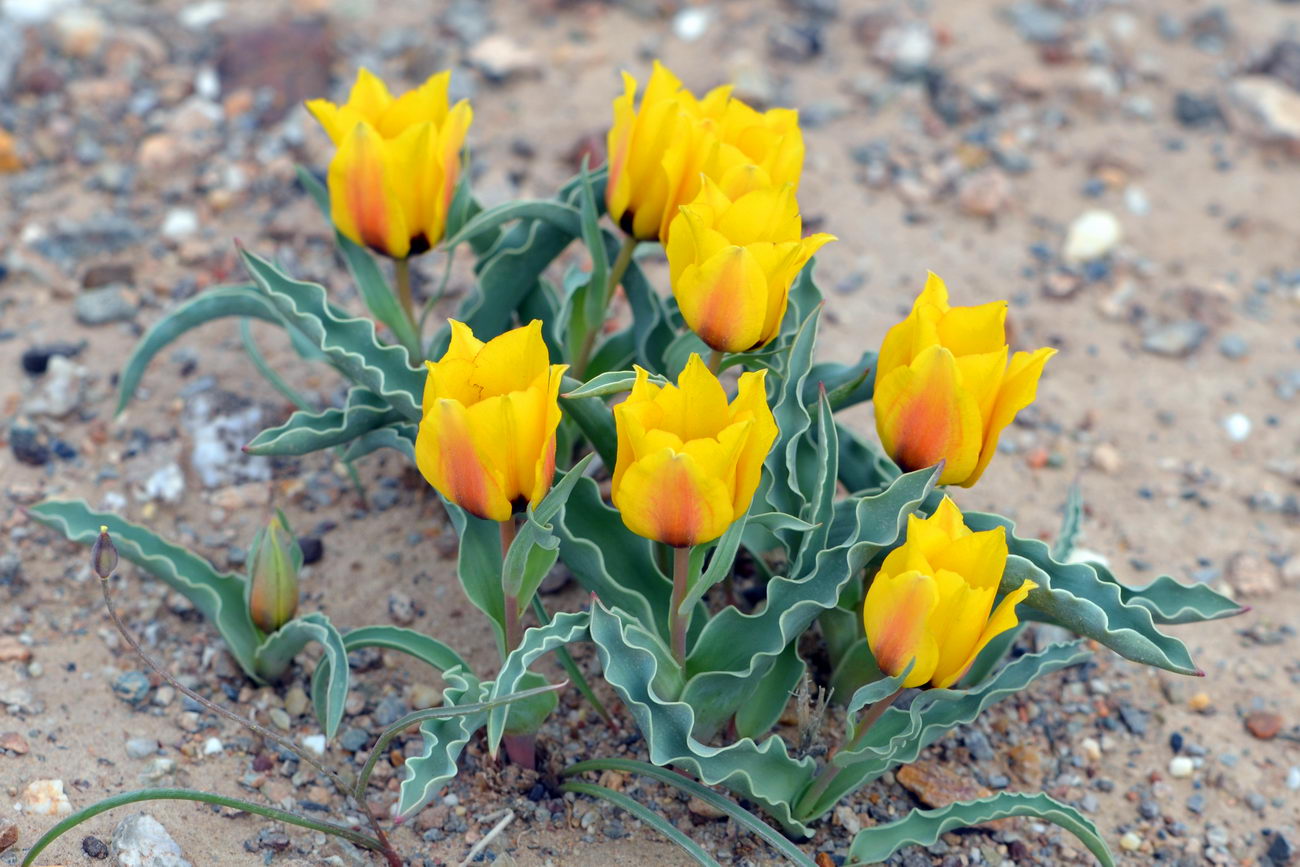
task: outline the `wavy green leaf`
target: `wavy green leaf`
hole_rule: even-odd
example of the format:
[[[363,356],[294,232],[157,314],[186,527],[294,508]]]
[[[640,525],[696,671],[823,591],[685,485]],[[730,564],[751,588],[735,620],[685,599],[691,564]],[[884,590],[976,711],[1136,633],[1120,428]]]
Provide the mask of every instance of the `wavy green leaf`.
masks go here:
[[[877,489],[891,482],[903,472],[883,451],[877,443],[867,440],[843,425],[836,423],[839,441],[840,459],[838,471],[841,482],[848,490],[860,493]]]
[[[759,743],[747,737],[723,747],[715,747],[696,739],[691,732],[696,728],[695,711],[687,702],[666,700],[657,685],[667,656],[661,640],[637,623],[606,608],[599,599],[592,605],[590,631],[608,682],[620,696],[644,737],[651,761],[658,766],[676,766],[698,776],[706,785],[721,785],[760,805],[790,833],[809,837],[811,830],[791,814],[791,802],[810,782],[815,766],[810,758],[796,759],[787,754],[785,742],[775,735]]]
[[[408,757],[403,765],[403,776],[399,789],[397,812],[402,819],[408,818],[431,800],[443,785],[456,775],[458,758],[466,743],[486,722],[487,710],[479,710],[471,714],[427,721],[420,726],[424,744],[419,755]],[[490,684],[482,683],[466,670],[457,668],[443,671],[443,679],[448,685],[443,692],[443,706],[449,707],[486,701]]]
[[[317,668],[328,666],[328,673],[318,681],[312,679],[313,701],[318,719],[327,738],[332,739],[336,733],[343,717],[349,686],[349,670],[344,640],[327,616],[319,612],[312,612],[287,622],[274,633],[268,636],[255,652],[255,660],[261,674],[266,680],[275,680],[287,669],[296,655],[309,643],[316,642],[322,646],[325,654]]]
[[[444,504],[460,540],[457,562],[457,574],[462,588],[470,602],[487,616],[492,628],[500,655],[505,655],[505,602],[501,580],[503,564],[499,524],[473,516],[453,503],[444,500]]]
[[[533,596],[558,557],[559,540],[552,525],[561,512],[576,483],[583,475],[595,456],[589,454],[563,474],[534,510],[530,505],[526,511],[523,522],[505,558],[502,572],[505,591],[516,597],[520,613],[527,609]]]
[[[406,315],[388,282],[383,276],[373,255],[365,248],[335,230],[335,243],[355,281],[367,307],[373,315],[387,326],[402,345],[406,347],[412,358],[418,358],[420,354],[420,341],[414,325]],[[332,223],[328,188],[303,166],[299,165],[296,170],[298,180],[315,202],[327,221]]]
[[[1035,581],[1039,586],[1031,591],[1024,604],[1034,619],[1042,619],[1098,641],[1128,659],[1183,674],[1200,675],[1184,643],[1157,630],[1150,606],[1126,601],[1118,584],[1101,579],[1092,564],[1062,564],[1052,559],[1047,543],[1014,535],[1014,521],[990,513],[966,512],[966,523],[973,530],[987,530],[1000,526],[1006,528],[1009,554],[1000,592],[1008,592],[1027,579]],[[1166,583],[1160,590],[1167,595],[1162,601],[1167,605],[1177,604],[1168,597],[1181,595]],[[1204,598],[1204,594],[1189,590],[1183,597],[1187,601]]]
[[[519,646],[508,655],[488,694],[491,700],[518,691],[529,666],[542,656],[564,645],[589,638],[588,629],[591,616],[586,612],[561,612],[556,614],[548,624],[526,630],[521,638]],[[487,725],[487,738],[490,755],[495,756],[506,728],[510,708],[500,706],[489,713]]]
[[[1123,584],[1102,564],[1087,561],[1087,566],[1093,569],[1101,580],[1114,585],[1118,588],[1121,600],[1127,605],[1137,605],[1147,608],[1156,624],[1180,624],[1201,622],[1243,614],[1247,609],[1203,583],[1185,584],[1167,575],[1163,575],[1146,585],[1132,586]]]
[[[776,724],[805,673],[806,666],[798,651],[798,642],[791,642],[776,658],[768,670],[759,680],[747,699],[737,710],[734,717],[737,736],[757,739],[771,730]]]
[[[323,351],[333,364],[356,384],[363,385],[382,397],[396,410],[407,418],[417,422],[421,419],[424,373],[411,367],[409,352],[404,347],[380,343],[371,319],[353,317],[331,304],[323,287],[288,277],[267,261],[247,250],[241,250],[243,261],[254,280],[290,325]]]
[[[114,414],[120,414],[130,402],[148,365],[157,354],[187,331],[216,319],[227,317],[252,317],[285,327],[285,321],[275,306],[251,285],[216,287],[206,290],[169,311],[149,329],[133,349],[120,374],[118,403]]]
[[[282,425],[264,430],[243,448],[246,453],[259,456],[280,455],[302,455],[352,441],[366,433],[401,421],[405,417],[392,408],[385,399],[363,387],[357,386],[349,390],[345,404],[342,408],[330,408],[320,412],[308,411],[297,411]]]
[[[1004,792],[979,800],[953,803],[945,807],[931,810],[913,810],[903,819],[862,830],[853,838],[846,865],[880,864],[901,848],[912,845],[932,846],[945,832],[1009,817],[1026,816],[1050,822],[1070,832],[1093,854],[1104,867],[1114,867],[1113,858],[1094,824],[1075,808],[1057,801],[1042,793],[1035,794]]]
[[[605,397],[630,391],[636,380],[636,371],[616,370],[598,374],[573,390],[562,395],[566,399],[575,400],[584,398]],[[650,374],[649,381],[657,385],[662,386],[668,383],[668,378],[658,374]]]
[[[396,423],[364,432],[349,444],[342,457],[345,462],[352,462],[382,448],[390,448],[400,452],[411,462],[415,461],[414,445],[418,432],[417,425],[409,423]]]
[[[121,556],[135,563],[184,596],[216,627],[226,641],[232,655],[251,679],[263,682],[257,671],[255,652],[263,637],[252,621],[244,604],[245,580],[241,575],[216,570],[209,562],[184,548],[171,544],[147,529],[128,522],[113,514],[93,511],[83,500],[47,500],[31,508],[27,513],[41,523],[61,532],[74,542],[90,545],[98,538],[101,526],[107,527]]]
[[[695,733],[704,739],[719,729],[744,700],[750,689],[788,644],[796,640],[822,612],[836,606],[842,590],[872,557],[894,544],[905,530],[907,517],[928,497],[938,473],[933,468],[902,475],[888,490],[874,496],[853,498],[855,521],[847,534],[829,539],[829,546],[817,553],[807,575],[773,578],[767,585],[767,603],[761,610],[747,614],[730,607],[711,618],[696,640],[687,661],[688,682],[681,698],[694,707],[700,729]]]
[[[927,689],[918,694],[907,709],[892,707],[885,711],[857,748],[838,751],[830,761],[841,770],[820,796],[808,803],[800,803],[797,813],[800,820],[807,822],[827,813],[841,798],[896,766],[914,761],[922,750],[954,727],[970,723],[985,709],[1000,700],[1024,689],[1038,677],[1084,661],[1092,655],[1080,642],[1053,645],[1038,653],[1024,655],[1010,662],[985,682],[972,689]]]
[[[1081,487],[1076,481],[1070,487],[1063,513],[1061,527],[1051,548],[1051,557],[1060,562],[1067,562],[1076,545],[1081,529],[1084,511]]]

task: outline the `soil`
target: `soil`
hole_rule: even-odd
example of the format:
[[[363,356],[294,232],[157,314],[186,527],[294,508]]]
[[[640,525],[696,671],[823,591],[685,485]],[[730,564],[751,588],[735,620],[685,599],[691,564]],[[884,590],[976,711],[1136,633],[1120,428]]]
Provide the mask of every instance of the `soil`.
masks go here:
[[[1236,619],[1174,628],[1206,674],[1194,680],[1135,666],[1101,648],[1094,663],[1054,675],[932,747],[924,757],[971,785],[1047,791],[1087,811],[1123,864],[1279,864],[1300,841],[1300,414],[1300,167],[1298,138],[1264,128],[1242,109],[1234,87],[1253,74],[1300,98],[1300,5],[1246,0],[1207,7],[1166,0],[1140,4],[906,4],[725,2],[679,8],[675,0],[402,5],[340,0],[72,5],[11,0],[0,7],[0,132],[0,236],[0,491],[0,564],[0,735],[15,731],[26,749],[0,749],[0,831],[15,821],[20,843],[0,860],[11,864],[52,822],[12,808],[32,779],[61,779],[74,809],[142,785],[186,785],[272,801],[334,801],[315,781],[252,772],[257,746],[228,724],[196,720],[156,687],[135,707],[113,693],[120,673],[140,668],[109,626],[82,550],[33,523],[22,509],[48,497],[85,497],[230,567],[275,505],[324,548],[304,577],[302,610],[323,610],[342,628],[401,620],[454,646],[486,677],[497,659],[488,632],[455,583],[453,532],[425,483],[392,451],[359,462],[369,502],[363,507],[329,454],[270,464],[233,458],[214,485],[190,461],[203,403],[260,409],[266,427],[292,411],[246,358],[235,325],[209,324],[158,356],[129,410],[114,416],[117,370],[141,333],[181,297],[238,278],[233,238],[360,310],[319,215],[293,179],[293,164],[324,167],[330,147],[297,100],[344,93],[359,63],[408,86],[450,65],[457,90],[472,97],[475,190],[486,203],[551,194],[588,152],[600,153],[620,67],[643,78],[657,56],[697,91],[731,80],[746,99],[801,109],[808,153],[800,197],[807,227],[837,234],[816,265],[827,300],[821,350],[826,359],[853,360],[905,312],[929,268],[944,277],[957,304],[1009,298],[1014,344],[1057,347],[1034,405],[1004,437],[1003,452],[959,504],[1015,516],[1023,533],[1052,537],[1071,484],[1080,483],[1087,507],[1081,543],[1134,585],[1163,574],[1215,584],[1254,608]],[[688,864],[679,850],[613,807],[554,793],[552,780],[497,767],[474,742],[446,799],[394,834],[415,864],[458,863],[508,808],[518,814],[485,855],[506,864]],[[309,652],[279,685],[258,690],[238,674],[215,633],[186,602],[131,566],[115,591],[129,621],[170,669],[266,720],[314,665]],[[283,852],[263,819],[169,801],[148,806],[196,865],[366,863],[340,844],[290,827]],[[895,857],[902,864],[1087,864],[1090,858],[1062,831],[1024,822],[959,834]],[[611,731],[572,693],[542,735],[552,771],[579,757],[639,752],[625,714]],[[668,789],[632,780],[606,780],[659,807],[727,864],[768,862],[774,853],[729,824],[694,814]],[[892,775],[861,792],[803,848],[832,858],[845,855],[853,824],[871,825],[918,802]],[[367,728],[385,696],[411,703],[437,676],[389,655],[358,675],[350,725]],[[272,328],[252,330],[275,370],[322,404],[340,400],[340,382],[296,357]],[[24,373],[23,353],[59,342],[77,345],[74,398],[64,414],[49,414],[53,373]],[[1123,236],[1103,257],[1081,264],[1062,259],[1069,226],[1095,208],[1118,219]],[[90,864],[83,836],[109,840],[122,811],[98,816],[47,850],[41,864]],[[119,287],[122,319],[91,326],[78,299],[98,282]],[[127,757],[127,739],[154,737],[175,769],[143,784],[151,762]],[[146,484],[175,462],[182,490],[161,500]],[[418,283],[435,286],[444,263],[437,252],[416,261]],[[467,262],[459,261],[441,315],[471,286]],[[572,586],[546,598],[552,610],[584,603]],[[1170,774],[1176,753],[1194,760],[1190,778]],[[295,737],[317,732],[310,715],[292,720]],[[392,765],[373,802],[391,804]],[[42,461],[25,451],[30,430],[47,450]],[[847,416],[870,434],[869,407]]]

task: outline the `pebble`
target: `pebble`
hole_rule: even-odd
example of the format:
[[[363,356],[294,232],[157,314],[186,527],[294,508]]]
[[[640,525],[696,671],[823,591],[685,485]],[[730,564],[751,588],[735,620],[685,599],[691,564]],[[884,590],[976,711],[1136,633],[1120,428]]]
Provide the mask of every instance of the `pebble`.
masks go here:
[[[310,702],[306,692],[301,686],[295,684],[287,692],[284,699],[284,710],[292,717],[302,716],[310,708]]]
[[[185,489],[185,481],[183,472],[179,464],[173,461],[168,463],[152,472],[146,479],[142,487],[145,499],[172,504],[176,504],[182,501]]]
[[[1208,328],[1203,324],[1194,320],[1182,320],[1173,322],[1153,325],[1144,332],[1142,340],[1142,348],[1147,352],[1169,358],[1180,358],[1189,356],[1202,344],[1208,334]]]
[[[85,836],[81,842],[81,847],[84,854],[88,857],[94,860],[103,860],[107,858],[109,854],[109,846],[97,837],[91,836]]]
[[[1185,756],[1176,756],[1169,762],[1169,772],[1172,777],[1179,778],[1185,778],[1189,777],[1193,774],[1195,767],[1193,760]]]
[[[1292,766],[1288,771],[1285,783],[1288,789],[1295,791],[1300,791],[1300,766]]]
[[[113,692],[120,699],[130,704],[136,705],[145,700],[149,694],[151,688],[151,684],[148,677],[144,672],[133,670],[118,675],[113,684]]]
[[[1226,417],[1223,421],[1223,426],[1229,438],[1234,442],[1242,442],[1248,438],[1252,429],[1252,423],[1248,416],[1241,413],[1235,413]]]
[[[1248,76],[1235,80],[1230,88],[1232,103],[1242,121],[1242,126],[1253,132],[1256,138],[1266,141],[1282,143],[1292,147],[1300,144],[1300,94],[1275,79],[1265,76]]]
[[[468,54],[469,63],[493,83],[503,83],[514,77],[540,74],[542,67],[541,57],[534,51],[520,44],[506,35],[498,33],[487,36],[472,47]]]
[[[373,713],[374,721],[382,727],[387,727],[395,723],[409,712],[407,705],[402,699],[396,696],[387,696],[379,702]]]
[[[51,360],[56,357],[62,357],[69,358],[77,356],[85,347],[85,342],[75,343],[60,342],[33,346],[24,351],[20,359],[20,363],[24,371],[30,375],[37,376],[45,373],[49,368]]]
[[[137,737],[126,740],[125,749],[129,758],[138,760],[147,758],[156,754],[159,745],[156,739],[144,737]]]
[[[1142,839],[1136,832],[1130,831],[1124,834],[1120,840],[1120,847],[1126,851],[1136,851],[1142,844]]]
[[[1271,841],[1266,854],[1276,867],[1283,867],[1292,863],[1296,855],[1296,846],[1279,830],[1274,830]]]
[[[1098,761],[1102,755],[1101,745],[1094,738],[1086,738],[1081,741],[1080,746],[1081,750],[1086,758],[1091,761]]]
[[[1279,713],[1262,710],[1249,712],[1243,720],[1246,729],[1254,737],[1261,740],[1270,740],[1277,736],[1283,726],[1283,719]]]
[[[222,754],[224,746],[221,740],[216,737],[210,737],[204,741],[203,750],[203,754],[207,756]]]
[[[267,712],[270,720],[275,727],[285,731],[290,729],[292,722],[289,714],[284,708],[274,707]]]
[[[1076,264],[1096,260],[1108,254],[1119,242],[1122,236],[1122,228],[1117,218],[1108,211],[1097,209],[1086,211],[1073,221],[1068,230],[1062,253],[1064,260],[1068,263]]]
[[[196,212],[188,208],[173,208],[167,212],[161,227],[161,234],[168,239],[179,240],[195,235],[199,228],[199,220]]]
[[[343,732],[339,737],[339,744],[342,748],[351,752],[356,752],[365,748],[370,743],[370,735],[366,730],[354,727],[350,727]]]
[[[77,319],[83,325],[94,326],[132,319],[136,315],[137,305],[127,297],[123,288],[118,285],[81,292],[74,301],[74,312]]]
[[[38,779],[29,783],[23,791],[20,803],[21,808],[26,814],[66,816],[72,812],[72,807],[64,791],[64,782],[60,779]]]
[[[925,805],[936,808],[943,807],[955,802],[988,797],[991,792],[973,780],[944,765],[931,761],[919,761],[900,768],[896,773],[897,782],[910,791]]]
[[[137,813],[124,818],[115,828],[111,838],[110,853],[115,867],[192,867],[191,862],[186,859],[182,849],[159,822],[148,813]]]
[[[310,752],[316,755],[323,755],[326,748],[326,739],[324,735],[318,734],[303,736],[302,741],[303,746]]]
[[[1228,334],[1221,338],[1219,345],[1219,352],[1226,358],[1233,360],[1238,360],[1246,357],[1249,353],[1249,346],[1246,340],[1240,336],[1235,334]]]
[[[961,210],[967,215],[979,217],[991,217],[1005,209],[1010,201],[1010,183],[1005,173],[995,169],[986,169],[963,177],[958,185],[958,200]]]
[[[1280,585],[1279,568],[1269,559],[1253,552],[1243,551],[1234,555],[1227,564],[1226,575],[1227,581],[1239,596],[1267,596],[1277,591]]]
[[[36,466],[42,466],[49,462],[51,455],[49,447],[44,443],[42,435],[37,429],[23,425],[15,424],[8,432],[10,448],[15,458],[21,463]]]

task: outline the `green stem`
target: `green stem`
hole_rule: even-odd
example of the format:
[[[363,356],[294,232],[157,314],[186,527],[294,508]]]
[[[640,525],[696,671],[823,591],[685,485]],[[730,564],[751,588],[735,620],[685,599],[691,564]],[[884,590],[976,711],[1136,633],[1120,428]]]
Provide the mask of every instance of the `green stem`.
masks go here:
[[[611,715],[597,696],[566,647],[560,646],[555,651],[557,658],[575,686],[608,725],[612,726],[614,722]],[[539,597],[535,594],[531,601],[531,606],[541,626],[549,624],[551,618]]]
[[[690,569],[690,547],[679,547],[674,549],[673,588],[669,612],[672,653],[675,659],[684,669],[686,656],[686,632],[690,615],[679,612],[685,599]]]
[[[384,846],[376,839],[342,826],[315,820],[282,810],[243,800],[205,792],[185,789],[160,788],[133,791],[106,798],[65,818],[42,835],[30,849],[22,862],[22,867],[29,867],[40,853],[61,836],[89,819],[115,808],[143,801],[160,800],[180,800],[195,801],[239,810],[308,829],[338,836],[367,849],[384,853]]]
[[[404,258],[394,260],[394,269],[399,301],[408,320],[414,328],[417,321],[415,316],[411,281],[409,259]]]
[[[417,333],[421,340],[427,319],[438,302],[444,297],[451,277],[455,254],[455,247],[447,248],[444,270],[437,289],[426,301],[421,311],[416,328]],[[426,347],[425,357],[429,356],[431,347]]]
[[[723,350],[713,349],[710,354],[708,362],[708,370],[716,376],[721,366],[724,355]]]
[[[606,311],[616,288],[621,282],[632,261],[635,250],[639,242],[633,236],[627,236],[624,240],[616,259],[609,273],[606,285],[603,290],[602,311]],[[590,356],[594,348],[597,337],[601,331],[603,323],[603,316],[602,321],[586,323],[588,330],[584,337],[579,351],[573,365],[574,376],[579,379],[583,379]]]
[[[522,638],[521,613],[518,598],[506,589],[506,577],[504,573],[504,563],[516,535],[517,530],[514,517],[512,515],[508,520],[499,522],[501,551],[503,565],[502,578],[504,605],[506,654],[517,648]]]
[[[805,794],[800,798],[795,811],[796,816],[806,816],[843,768],[828,761]],[[902,686],[892,694],[870,706],[860,721],[857,731],[850,743],[841,748],[840,752],[850,752],[855,750],[861,745],[869,731],[904,690]]]

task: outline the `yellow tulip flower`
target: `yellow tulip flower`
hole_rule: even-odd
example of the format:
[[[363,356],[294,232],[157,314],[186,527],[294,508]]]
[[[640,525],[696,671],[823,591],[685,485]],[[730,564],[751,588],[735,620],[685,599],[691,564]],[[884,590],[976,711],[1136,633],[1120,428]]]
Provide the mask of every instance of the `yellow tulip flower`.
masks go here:
[[[637,366],[637,378],[629,398],[614,408],[619,448],[612,482],[612,499],[628,528],[639,535],[681,548],[717,539],[740,516],[747,511],[760,479],[761,467],[778,433],[766,396],[763,370],[740,375],[737,397],[729,403],[722,385],[694,353],[676,383],[661,387],[650,382],[648,372]]]
[[[613,101],[614,120],[607,139],[609,172],[606,191],[608,213],[629,235],[640,240],[667,240],[671,220],[677,215],[679,206],[692,200],[699,191],[701,174],[720,179],[731,168],[756,163],[767,172],[772,183],[798,185],[805,150],[795,111],[779,108],[761,114],[731,96],[731,86],[716,87],[700,99],[684,88],[680,80],[656,61],[638,108],[634,104],[639,83],[629,73],[623,73],[624,93]]]
[[[777,336],[786,309],[789,289],[797,274],[816,251],[835,236],[820,233],[804,239],[793,185],[766,186],[767,172],[753,164],[743,172],[731,172],[724,181],[732,187],[729,191],[705,177],[699,194],[673,221],[666,249],[673,292],[687,325],[710,347],[721,352],[744,352],[766,344]]]
[[[417,465],[428,482],[447,499],[479,517],[496,521],[509,521],[517,504],[525,500],[535,507],[551,488],[555,465],[556,432],[561,415],[558,403],[559,387],[567,365],[550,363],[539,320],[505,333],[485,343],[475,338],[469,326],[453,320],[451,342],[445,354],[437,362],[429,362],[423,401],[423,415],[415,446]]]
[[[449,108],[448,91],[450,72],[437,73],[416,89],[393,98],[383,81],[362,67],[346,103],[340,106],[319,98],[305,103],[337,147],[328,172],[332,220],[343,236],[397,260],[426,251],[443,239],[447,214],[461,171],[461,151],[473,114],[465,99]]]
[[[914,470],[946,462],[938,483],[970,487],[979,479],[995,453],[1001,432],[1021,409],[1033,402],[1044,365],[1056,350],[1047,348],[1010,355],[1005,336],[1006,301],[1000,301],[973,307],[950,307],[944,282],[932,272],[907,318],[889,330],[878,355],[874,397],[877,430],[884,449],[903,470]]]
[[[903,686],[914,687],[926,684],[945,689],[961,678],[991,639],[1019,624],[1014,608],[1038,585],[1027,580],[1003,598],[994,610],[993,603],[1002,579],[1008,553],[1004,527],[976,533],[965,526],[961,512],[947,496],[928,520],[910,515],[905,543],[887,556],[867,592],[864,608],[864,626],[870,649],[882,673],[896,677],[916,661]]]

